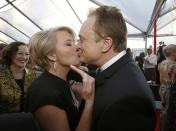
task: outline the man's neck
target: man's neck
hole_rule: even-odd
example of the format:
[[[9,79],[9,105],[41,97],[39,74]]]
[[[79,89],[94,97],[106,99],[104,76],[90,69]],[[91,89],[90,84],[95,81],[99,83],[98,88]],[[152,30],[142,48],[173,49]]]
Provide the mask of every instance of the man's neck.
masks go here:
[[[102,71],[109,67],[110,66],[122,57],[126,54],[126,51],[125,50],[117,53],[115,53],[103,64],[100,68]]]

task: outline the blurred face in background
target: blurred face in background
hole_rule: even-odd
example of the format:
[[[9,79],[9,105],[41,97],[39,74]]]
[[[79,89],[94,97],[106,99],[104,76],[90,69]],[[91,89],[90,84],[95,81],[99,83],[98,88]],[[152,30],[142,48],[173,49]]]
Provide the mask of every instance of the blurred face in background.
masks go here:
[[[148,54],[148,55],[152,54],[152,50],[150,49],[147,50]]]
[[[57,63],[62,66],[70,66],[71,64],[74,65],[78,66],[80,63],[79,57],[78,56],[78,52],[76,51],[75,44],[75,39],[73,35],[68,32],[64,30],[62,31],[58,31],[56,34],[56,39],[57,41],[54,53],[54,56]]]
[[[28,62],[29,60],[29,51],[27,46],[25,45],[20,45],[19,47],[18,45],[18,50],[14,55],[12,58],[12,60],[11,65],[15,66],[19,68],[24,68]]]

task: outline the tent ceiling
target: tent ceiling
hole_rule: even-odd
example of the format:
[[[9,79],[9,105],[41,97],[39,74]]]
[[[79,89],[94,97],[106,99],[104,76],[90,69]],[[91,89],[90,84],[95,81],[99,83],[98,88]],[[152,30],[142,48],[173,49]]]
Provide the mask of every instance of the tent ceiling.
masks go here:
[[[41,0],[0,0],[0,42],[8,43],[17,40],[21,41],[28,42],[29,38],[36,32],[47,29],[53,27],[63,25],[72,27],[78,34],[80,27],[82,23],[85,19],[90,8],[94,8],[100,5],[111,5],[115,6],[119,8],[123,14],[126,20],[128,31],[128,37],[142,37],[145,35],[152,35],[153,23],[154,16],[158,16],[157,27],[159,33],[162,34],[164,29],[164,32],[169,31],[166,33],[172,35],[176,32],[172,30],[175,29],[174,24],[176,20],[176,0],[129,0],[123,1],[125,0]]]

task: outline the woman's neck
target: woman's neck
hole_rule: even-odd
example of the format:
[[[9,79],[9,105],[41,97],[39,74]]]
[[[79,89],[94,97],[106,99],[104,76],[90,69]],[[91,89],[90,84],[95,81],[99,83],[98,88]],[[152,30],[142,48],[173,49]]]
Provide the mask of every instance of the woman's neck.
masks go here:
[[[13,65],[12,66],[11,64],[10,69],[14,77],[14,79],[23,79],[24,72],[24,68],[20,68]]]
[[[68,72],[69,70],[70,69],[65,67],[64,69],[64,67],[62,68],[60,65],[60,67],[56,69],[50,68],[48,71],[52,74],[66,81]]]

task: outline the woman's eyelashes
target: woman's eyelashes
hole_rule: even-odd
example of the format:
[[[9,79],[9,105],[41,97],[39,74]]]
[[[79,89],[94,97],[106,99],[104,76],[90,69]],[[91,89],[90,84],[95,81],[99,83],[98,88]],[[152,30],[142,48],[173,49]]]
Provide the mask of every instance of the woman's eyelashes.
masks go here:
[[[75,40],[67,40],[66,43],[67,46],[74,46],[75,44]]]

